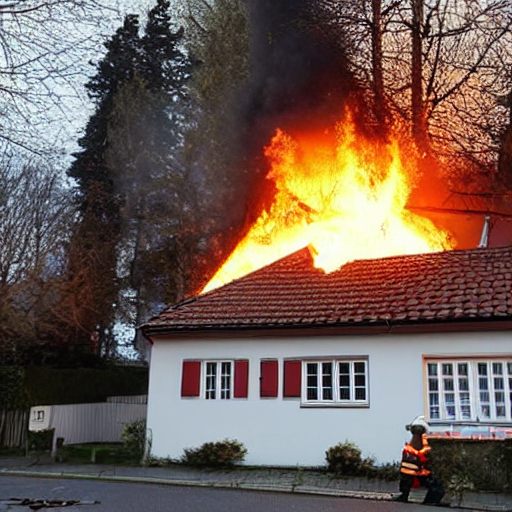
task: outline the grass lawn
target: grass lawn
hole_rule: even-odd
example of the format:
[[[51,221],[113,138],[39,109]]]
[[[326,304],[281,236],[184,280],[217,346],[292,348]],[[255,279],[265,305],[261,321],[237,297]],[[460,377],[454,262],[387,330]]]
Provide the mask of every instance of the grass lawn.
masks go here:
[[[141,455],[128,449],[122,444],[96,444],[65,445],[58,450],[56,459],[58,462],[81,463],[108,464],[139,465],[141,457]]]

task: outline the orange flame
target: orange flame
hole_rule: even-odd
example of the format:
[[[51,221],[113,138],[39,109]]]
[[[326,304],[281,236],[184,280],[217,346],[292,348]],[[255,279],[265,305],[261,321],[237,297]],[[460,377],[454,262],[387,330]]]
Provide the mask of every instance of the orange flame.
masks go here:
[[[449,232],[437,229],[431,221],[407,210],[406,205],[415,175],[414,158],[408,157],[409,165],[404,165],[404,157],[396,138],[387,143],[371,141],[357,134],[350,115],[336,126],[334,143],[325,135],[306,134],[295,139],[278,129],[269,146],[265,148],[265,156],[270,160],[271,168],[268,178],[275,182],[277,193],[269,210],[263,212],[220,269],[202,291],[209,291],[267,265],[295,251],[308,246],[313,256],[315,266],[329,273],[352,260],[421,253],[452,249]]]

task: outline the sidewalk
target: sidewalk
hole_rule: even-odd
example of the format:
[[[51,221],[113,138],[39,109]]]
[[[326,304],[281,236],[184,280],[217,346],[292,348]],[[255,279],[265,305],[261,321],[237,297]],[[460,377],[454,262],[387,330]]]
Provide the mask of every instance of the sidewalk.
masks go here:
[[[28,457],[0,458],[0,475],[31,476],[54,478],[59,477],[162,484],[255,490],[323,495],[389,501],[397,491],[398,483],[358,478],[335,478],[322,470],[305,469],[259,468],[243,467],[221,470],[196,469],[180,465],[173,465],[162,467],[136,467],[88,464],[75,464],[57,463],[49,458],[39,459]],[[470,510],[512,512],[512,495],[493,493],[467,493],[460,505],[452,500],[450,507]],[[411,502],[421,502],[422,494],[411,495]]]

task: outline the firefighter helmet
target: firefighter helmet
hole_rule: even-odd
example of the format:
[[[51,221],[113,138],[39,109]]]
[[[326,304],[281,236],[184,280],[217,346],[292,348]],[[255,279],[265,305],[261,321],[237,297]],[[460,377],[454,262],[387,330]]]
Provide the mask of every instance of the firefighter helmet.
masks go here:
[[[424,429],[425,433],[427,433],[429,429],[429,425],[424,416],[422,415],[417,415],[411,423],[406,426],[406,430],[412,431],[413,427],[421,427]]]

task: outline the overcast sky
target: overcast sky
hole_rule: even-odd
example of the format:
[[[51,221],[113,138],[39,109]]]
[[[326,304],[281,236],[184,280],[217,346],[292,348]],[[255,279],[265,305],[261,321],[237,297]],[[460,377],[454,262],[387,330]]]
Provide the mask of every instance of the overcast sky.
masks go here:
[[[121,25],[126,14],[133,13],[141,15],[141,28],[145,23],[145,14],[156,4],[156,0],[103,0],[108,9],[96,20],[54,17],[49,22],[41,23],[36,16],[46,11],[38,11],[12,19],[6,15],[0,16],[0,24],[9,39],[5,43],[10,49],[10,55],[0,54],[0,71],[9,69],[26,70],[33,54],[40,58],[35,60],[27,75],[17,72],[12,76],[8,73],[0,73],[0,86],[6,90],[12,88],[18,93],[13,97],[6,95],[0,96],[0,111],[8,114],[3,116],[1,130],[10,138],[37,151],[48,146],[56,157],[52,158],[54,165],[66,169],[72,161],[71,154],[79,149],[77,141],[82,135],[93,108],[84,85],[96,71],[95,65],[105,53],[104,42],[108,40]],[[35,155],[29,151],[25,158],[32,159]],[[16,145],[12,146],[18,150],[22,147]],[[57,75],[54,70],[61,70]]]

